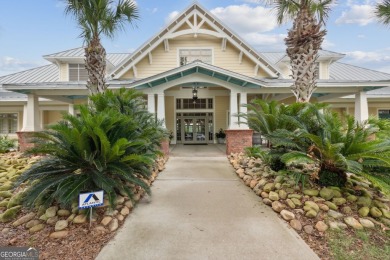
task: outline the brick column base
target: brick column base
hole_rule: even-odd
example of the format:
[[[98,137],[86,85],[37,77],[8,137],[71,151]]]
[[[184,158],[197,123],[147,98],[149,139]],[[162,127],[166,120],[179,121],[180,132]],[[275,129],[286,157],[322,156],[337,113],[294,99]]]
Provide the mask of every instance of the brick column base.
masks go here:
[[[160,148],[162,152],[163,152],[165,157],[169,156],[169,145],[170,141],[168,140],[165,140],[161,141],[161,143]]]
[[[28,149],[34,146],[34,145],[32,142],[32,137],[35,132],[33,131],[25,131],[21,132],[16,132],[17,136],[18,136],[19,148],[20,152],[24,152]]]
[[[232,130],[234,129],[230,130],[225,130],[226,136],[226,154],[237,153],[244,152],[244,148],[247,147],[252,146],[252,142],[253,130],[248,129]]]

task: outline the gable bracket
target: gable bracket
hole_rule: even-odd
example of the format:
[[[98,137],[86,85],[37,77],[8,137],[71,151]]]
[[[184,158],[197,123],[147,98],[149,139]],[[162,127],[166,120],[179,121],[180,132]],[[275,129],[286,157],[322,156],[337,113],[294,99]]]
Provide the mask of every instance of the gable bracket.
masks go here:
[[[257,64],[254,69],[254,76],[257,76],[259,69],[259,65]]]
[[[241,51],[239,55],[238,63],[241,64],[242,64],[243,52]]]
[[[165,52],[169,52],[169,40],[168,39],[164,39],[164,44]]]
[[[222,51],[226,51],[227,42],[227,38],[222,38],[221,49]]]
[[[148,54],[149,62],[150,66],[153,62],[152,53],[150,52]]]

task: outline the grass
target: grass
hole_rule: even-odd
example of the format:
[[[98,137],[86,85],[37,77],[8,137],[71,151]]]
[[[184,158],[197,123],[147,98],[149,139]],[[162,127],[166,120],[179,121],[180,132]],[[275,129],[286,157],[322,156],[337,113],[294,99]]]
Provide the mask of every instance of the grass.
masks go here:
[[[329,247],[330,252],[334,259],[341,260],[354,259],[352,260],[366,259],[364,260],[373,259],[389,259],[390,253],[390,233],[388,230],[387,232],[376,229],[375,230],[353,231],[342,230],[340,231],[328,231],[326,237]]]

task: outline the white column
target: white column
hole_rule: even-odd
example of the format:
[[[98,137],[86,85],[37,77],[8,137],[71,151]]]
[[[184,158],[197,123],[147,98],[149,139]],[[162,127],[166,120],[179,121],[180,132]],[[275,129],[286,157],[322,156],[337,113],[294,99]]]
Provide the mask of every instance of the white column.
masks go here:
[[[25,106],[24,113],[23,117],[24,117],[23,123],[24,123],[23,127],[21,131],[38,131],[42,130],[40,126],[41,122],[40,121],[40,115],[39,108],[38,97],[33,94],[28,94],[27,97],[27,106]]]
[[[239,109],[240,113],[247,113],[247,107],[241,105],[247,104],[247,93],[245,92],[241,92],[240,95],[240,105]],[[246,124],[247,120],[245,118],[241,117],[240,118],[240,129],[249,129],[248,125]]]
[[[157,102],[157,119],[159,120],[163,120],[163,126],[166,127],[165,122],[165,97],[164,93],[160,93],[156,96],[158,97]]]
[[[238,111],[237,98],[237,92],[231,91],[230,96],[230,122],[229,129],[239,129],[238,119],[237,115]]]
[[[75,116],[75,113],[74,104],[69,104],[68,107],[68,113],[74,116]]]
[[[149,112],[154,114],[156,113],[155,108],[155,94],[148,94],[148,98],[147,102],[148,110]]]
[[[361,122],[368,119],[368,104],[367,99],[366,92],[361,91],[361,92],[355,94],[355,120],[359,122]]]

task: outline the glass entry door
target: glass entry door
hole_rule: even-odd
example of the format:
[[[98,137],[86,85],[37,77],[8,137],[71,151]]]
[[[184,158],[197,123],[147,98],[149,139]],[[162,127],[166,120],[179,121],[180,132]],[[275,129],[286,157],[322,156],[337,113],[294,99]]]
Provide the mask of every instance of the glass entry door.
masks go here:
[[[198,142],[203,143],[207,142],[206,137],[206,118],[184,118],[183,120],[184,134],[184,139],[183,139],[185,143],[193,143]]]
[[[213,141],[212,124],[212,113],[209,117],[205,112],[203,117],[203,115],[192,116],[189,112],[186,116],[182,115],[177,118],[177,125],[176,123],[177,131],[177,141],[182,141],[182,143],[208,143]]]

